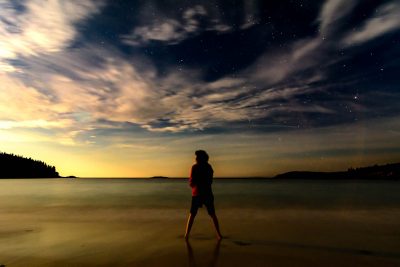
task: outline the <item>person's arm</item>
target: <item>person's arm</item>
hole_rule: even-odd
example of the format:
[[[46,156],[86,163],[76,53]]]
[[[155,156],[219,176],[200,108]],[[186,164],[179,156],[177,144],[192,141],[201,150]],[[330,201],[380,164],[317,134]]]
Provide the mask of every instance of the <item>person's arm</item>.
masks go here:
[[[194,173],[193,167],[193,165],[190,171],[189,181],[189,185],[190,187],[194,187],[195,185],[193,177],[193,171]]]
[[[213,181],[213,177],[214,171],[211,165],[209,165],[210,167],[210,182],[212,185]]]

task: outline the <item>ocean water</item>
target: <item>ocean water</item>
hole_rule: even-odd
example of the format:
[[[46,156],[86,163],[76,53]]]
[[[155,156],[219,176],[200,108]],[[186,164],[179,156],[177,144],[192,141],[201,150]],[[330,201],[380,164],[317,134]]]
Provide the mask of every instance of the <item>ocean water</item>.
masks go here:
[[[212,225],[205,211],[200,211],[194,224],[190,244],[183,242],[183,235],[191,198],[187,180],[168,179],[20,179],[0,179],[0,265],[14,266],[241,266],[246,264],[253,266],[300,266],[320,265],[329,266],[400,266],[400,183],[393,181],[357,181],[273,180],[215,179],[213,186],[217,213],[219,217],[223,234],[226,238],[220,243],[216,243]]]
[[[124,208],[122,207],[143,208],[187,208],[190,203],[190,190],[185,179],[91,179],[0,179],[0,208],[5,209],[12,207],[25,207],[30,206],[38,209],[57,206],[86,207],[90,206]],[[217,206],[223,208],[287,209],[291,208],[320,209],[379,209],[400,208],[400,183],[395,181],[362,181],[358,180],[344,181],[285,180],[229,179],[215,179],[213,186]]]

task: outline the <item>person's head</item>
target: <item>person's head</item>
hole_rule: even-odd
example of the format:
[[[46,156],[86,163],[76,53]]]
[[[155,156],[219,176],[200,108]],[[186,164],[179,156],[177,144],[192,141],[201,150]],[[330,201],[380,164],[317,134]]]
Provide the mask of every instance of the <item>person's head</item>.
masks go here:
[[[197,150],[195,153],[196,157],[196,161],[199,163],[204,163],[208,162],[209,158],[209,157],[206,151],[202,150]]]

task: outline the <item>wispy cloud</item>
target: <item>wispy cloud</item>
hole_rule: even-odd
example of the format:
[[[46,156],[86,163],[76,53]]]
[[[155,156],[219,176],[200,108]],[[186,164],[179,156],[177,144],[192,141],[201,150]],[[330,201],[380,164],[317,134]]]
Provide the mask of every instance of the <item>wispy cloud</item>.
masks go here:
[[[24,128],[61,129],[70,132],[76,125],[76,120],[66,115],[69,111],[63,103],[56,102],[51,88],[37,86],[40,82],[43,86],[48,82],[47,78],[56,79],[56,75],[49,77],[47,72],[34,71],[21,67],[22,58],[31,59],[34,66],[34,59],[40,58],[45,61],[47,57],[57,54],[63,53],[74,40],[78,32],[77,24],[97,12],[102,7],[102,1],[62,1],[52,0],[45,3],[41,1],[31,0],[22,2],[10,1],[0,1],[0,68],[2,72],[0,76],[1,87],[0,92],[0,128],[5,129]]]
[[[373,39],[385,34],[389,32],[400,28],[400,4],[397,2],[393,2],[382,6],[376,10],[375,15],[371,18],[364,22],[362,26],[357,30],[348,34],[343,41],[344,44],[348,46],[361,44],[362,43]]]
[[[301,86],[306,85],[311,82],[322,81],[325,77],[327,67],[341,60],[330,55],[339,49],[340,40],[337,40],[337,32],[346,18],[357,4],[358,0],[345,1],[347,0],[327,0],[322,6],[316,21],[319,29],[315,36],[310,36],[290,42],[284,47],[271,50],[266,52],[249,68],[249,72],[254,78],[270,85],[275,85],[281,83],[292,83],[297,76],[302,78],[296,81],[297,86]]]
[[[324,4],[318,18],[319,24],[320,22],[319,28],[320,34],[324,37],[328,36],[333,33],[341,25],[341,21],[350,13],[356,4],[357,4],[358,0],[327,0]]]
[[[74,38],[77,32],[75,24],[98,11],[101,6],[101,2],[89,1],[61,1],[55,0],[47,1],[44,5],[43,1],[33,0],[25,1],[20,7],[15,1],[0,1],[0,59],[4,68],[8,65],[7,60],[14,59],[20,56],[29,56],[50,53],[59,51],[67,47]],[[10,71],[13,68],[8,67]]]
[[[122,39],[125,44],[136,46],[145,45],[152,41],[157,41],[164,42],[168,44],[176,44],[190,37],[196,36],[204,31],[211,31],[221,33],[230,31],[233,28],[221,22],[219,18],[210,18],[206,8],[200,5],[188,8],[182,12],[180,19],[170,18],[167,17],[163,18],[158,18],[146,25],[135,27],[130,34],[122,36]],[[204,22],[207,26],[205,29],[204,26]]]
[[[276,88],[259,92],[244,78],[225,78],[209,83],[202,81],[194,71],[186,71],[186,73],[172,72],[163,78],[156,78],[155,73],[151,66],[140,66],[141,71],[116,52],[90,47],[86,49],[77,49],[66,54],[58,53],[43,60],[39,58],[28,60],[29,76],[24,82],[6,75],[2,77],[3,84],[7,82],[9,90],[3,90],[4,97],[0,103],[3,110],[4,120],[24,120],[25,124],[6,123],[7,127],[25,126],[30,127],[54,128],[53,120],[66,123],[65,128],[72,132],[102,127],[101,121],[128,122],[136,124],[150,131],[175,132],[187,130],[196,130],[219,126],[231,122],[261,119],[273,111],[282,110],[282,106],[269,105],[267,102],[282,98],[288,99],[309,91],[304,88]],[[48,123],[33,124],[32,120],[41,118]],[[103,61],[100,65],[94,66],[92,62]],[[300,110],[300,107],[294,107],[292,102],[291,110]],[[56,72],[57,68],[63,68],[62,73]],[[10,100],[14,105],[9,105]],[[311,110],[303,108],[303,111]]]

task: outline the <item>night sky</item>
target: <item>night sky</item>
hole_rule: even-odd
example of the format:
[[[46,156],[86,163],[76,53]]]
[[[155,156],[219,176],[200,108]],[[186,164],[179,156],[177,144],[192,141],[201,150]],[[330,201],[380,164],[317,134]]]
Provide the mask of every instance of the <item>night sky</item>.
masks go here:
[[[291,170],[340,170],[372,164],[400,161],[400,1],[378,1],[370,0],[282,1],[233,0],[209,1],[77,1],[0,0],[0,150],[41,159],[57,166],[62,175],[141,177],[160,175],[185,177],[192,162],[194,150],[202,148],[208,151],[217,176],[268,176]]]

